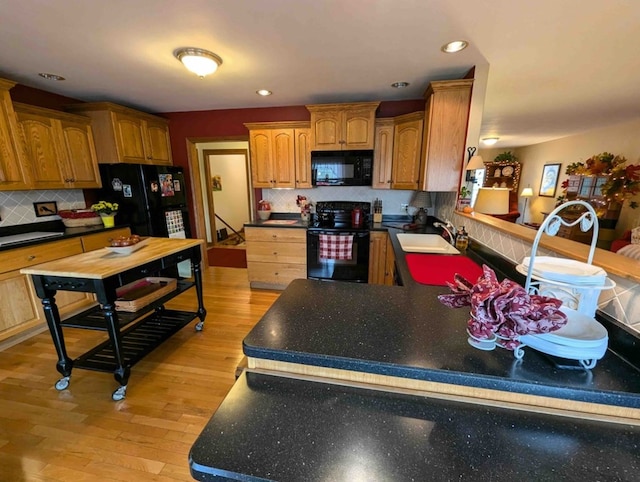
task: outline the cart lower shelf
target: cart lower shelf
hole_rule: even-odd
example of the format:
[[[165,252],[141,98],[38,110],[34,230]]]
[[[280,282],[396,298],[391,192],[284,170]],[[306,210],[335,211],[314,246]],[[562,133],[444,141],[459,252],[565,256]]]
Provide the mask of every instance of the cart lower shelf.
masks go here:
[[[197,317],[197,313],[162,309],[155,312],[127,329],[121,333],[121,350],[126,366],[131,367],[154,349]],[[118,368],[114,354],[112,340],[107,340],[74,360],[73,364],[74,368],[80,368],[104,372],[112,372]]]

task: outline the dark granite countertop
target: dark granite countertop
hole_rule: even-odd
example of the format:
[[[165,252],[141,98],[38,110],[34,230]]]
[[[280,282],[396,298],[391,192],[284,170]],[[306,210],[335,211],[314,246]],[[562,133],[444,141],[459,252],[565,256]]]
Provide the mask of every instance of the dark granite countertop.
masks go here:
[[[59,236],[51,237],[37,240],[33,240],[5,246],[0,246],[0,252],[18,248],[50,242],[107,231],[113,229],[120,229],[128,226],[117,226],[113,228],[106,228],[102,225],[67,228],[60,219],[60,221],[53,221],[12,226],[0,228],[0,236],[6,236],[34,232],[48,232],[63,233]]]
[[[413,288],[347,283],[331,283],[313,280],[294,280],[244,340],[243,347],[246,356],[324,367],[343,369],[422,380],[626,407],[640,408],[640,372],[609,350],[591,371],[556,368],[549,357],[527,347],[523,360],[517,361],[511,351],[498,348],[492,351],[480,351],[467,343],[466,325],[469,315],[467,309],[448,309],[437,300],[437,294],[449,292],[447,287],[421,285]]]
[[[192,476],[197,480],[286,481],[510,481],[525,480],[548,481],[625,481],[637,480],[640,464],[640,427],[560,417],[528,412],[320,383],[246,372],[238,380],[196,441],[189,455]]]

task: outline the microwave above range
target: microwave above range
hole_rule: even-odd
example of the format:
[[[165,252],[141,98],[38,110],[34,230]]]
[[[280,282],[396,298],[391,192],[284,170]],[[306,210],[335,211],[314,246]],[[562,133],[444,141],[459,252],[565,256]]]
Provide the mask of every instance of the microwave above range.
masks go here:
[[[312,184],[315,186],[372,186],[373,150],[359,150],[357,151],[312,151],[311,155],[312,171]]]

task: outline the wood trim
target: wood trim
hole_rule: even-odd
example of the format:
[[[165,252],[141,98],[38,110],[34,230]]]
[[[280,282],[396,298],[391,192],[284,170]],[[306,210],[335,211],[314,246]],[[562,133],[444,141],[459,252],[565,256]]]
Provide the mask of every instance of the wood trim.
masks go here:
[[[640,261],[617,254],[597,247],[594,254],[593,264],[606,270],[608,274],[611,274],[640,283]],[[489,226],[504,233],[533,244],[537,232],[527,227],[501,220],[492,216],[476,213],[469,214],[456,211],[455,214]],[[589,254],[590,245],[580,243],[556,236],[552,237],[545,234],[540,239],[539,246],[555,252],[568,258],[586,262]]]
[[[382,375],[307,365],[248,357],[248,370],[255,372],[342,385],[381,390],[396,393],[401,393],[440,398],[452,399],[484,405],[505,407],[564,416],[629,424],[640,426],[640,409],[600,404],[488,389]]]
[[[201,268],[205,270],[209,268],[208,259],[206,249],[207,244],[206,233],[206,225],[204,219],[205,214],[201,183],[200,163],[196,144],[192,139],[188,138],[185,140],[187,149],[187,155],[191,187],[191,205],[193,214],[195,221],[195,237],[203,241],[201,246],[202,258]]]
[[[244,123],[248,130],[264,129],[284,129],[311,128],[311,124],[310,121],[283,121],[279,122],[270,122],[248,123]]]
[[[373,107],[378,108],[380,104],[379,100],[374,102],[347,103],[322,104],[306,105],[305,107],[311,112],[317,112],[329,110],[334,110],[355,109]]]

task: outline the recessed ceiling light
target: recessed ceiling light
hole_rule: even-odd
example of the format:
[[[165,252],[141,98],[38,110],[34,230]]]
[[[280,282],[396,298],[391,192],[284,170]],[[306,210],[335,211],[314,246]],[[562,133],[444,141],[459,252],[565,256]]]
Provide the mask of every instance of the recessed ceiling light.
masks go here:
[[[39,73],[38,75],[44,78],[45,79],[55,81],[62,81],[67,80],[63,77],[55,74],[45,73]]]
[[[190,47],[178,49],[174,53],[175,57],[182,62],[187,69],[202,78],[209,74],[213,74],[223,62],[219,56],[209,51],[203,49]]]
[[[446,53],[455,53],[460,51],[464,49],[468,46],[468,42],[464,40],[457,40],[448,43],[442,46],[441,50]]]
[[[499,139],[498,137],[491,137],[487,138],[484,138],[480,140],[486,145],[492,145],[496,144]]]
[[[400,81],[401,82],[396,82],[392,84],[391,83],[391,87],[400,89],[408,87],[410,85],[408,82]]]
[[[255,92],[261,96],[267,96],[272,95],[272,91],[265,89],[261,89]]]

